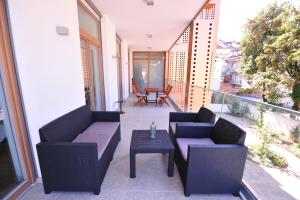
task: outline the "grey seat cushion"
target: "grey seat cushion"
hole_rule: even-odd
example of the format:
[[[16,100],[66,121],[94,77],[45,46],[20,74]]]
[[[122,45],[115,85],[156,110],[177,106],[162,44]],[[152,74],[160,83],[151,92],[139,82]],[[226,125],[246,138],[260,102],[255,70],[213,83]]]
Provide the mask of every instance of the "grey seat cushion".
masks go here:
[[[93,134],[81,133],[83,134],[79,134],[72,142],[73,143],[96,143],[97,145],[98,160],[99,159],[100,159],[103,153],[110,141],[112,137],[112,135],[108,134]]]
[[[75,138],[72,142],[77,143],[97,143],[97,147],[98,159],[100,159],[103,153],[110,141],[112,137],[117,130],[120,124],[119,122],[95,122],[92,124],[85,130]]]
[[[113,135],[117,130],[120,124],[119,122],[94,122],[85,130],[80,134],[106,134]]]
[[[188,145],[192,144],[203,145],[215,145],[215,143],[209,138],[177,138],[176,141],[179,147],[181,153],[185,161],[187,161],[188,155]]]

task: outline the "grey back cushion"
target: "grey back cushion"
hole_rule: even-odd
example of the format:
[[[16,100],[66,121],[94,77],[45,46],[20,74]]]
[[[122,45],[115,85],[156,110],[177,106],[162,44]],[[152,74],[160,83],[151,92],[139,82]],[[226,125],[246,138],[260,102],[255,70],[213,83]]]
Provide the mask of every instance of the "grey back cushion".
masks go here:
[[[77,135],[85,130],[92,122],[93,121],[92,116],[92,112],[91,112],[89,107],[87,106],[83,106],[70,112],[60,117],[49,123],[43,127],[39,129],[40,137],[42,142],[71,142]]]
[[[245,139],[246,135],[246,132],[239,127],[232,123],[222,118],[219,118],[213,130],[211,135],[211,139],[217,144],[244,144]]]

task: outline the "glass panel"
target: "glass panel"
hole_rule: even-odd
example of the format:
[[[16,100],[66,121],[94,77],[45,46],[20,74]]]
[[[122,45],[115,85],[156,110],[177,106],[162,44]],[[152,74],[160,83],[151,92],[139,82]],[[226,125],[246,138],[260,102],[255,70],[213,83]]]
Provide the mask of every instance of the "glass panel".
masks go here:
[[[243,181],[252,191],[263,199],[299,199],[299,193],[297,185],[299,185],[299,175],[300,170],[299,166],[299,137],[300,113],[295,111],[279,107],[258,102],[246,97],[241,97],[224,93],[222,117],[235,124],[247,132],[245,143],[249,151],[244,173]],[[295,138],[291,137],[293,133],[297,133]],[[261,188],[269,188],[267,192]]]
[[[148,53],[146,52],[134,52],[133,54],[133,58],[143,58],[148,59]]]
[[[7,111],[5,97],[3,91],[2,85],[0,80],[0,199],[2,198],[16,186],[24,180],[20,162],[15,141],[10,122],[9,116]]]
[[[81,41],[81,47],[82,65],[83,69],[84,87],[85,95],[86,105],[91,105],[90,90],[90,82],[88,60],[88,45],[86,41],[82,40]]]
[[[149,57],[151,58],[164,59],[165,53],[161,52],[156,52],[154,53],[149,53]]]
[[[101,109],[101,84],[100,80],[99,59],[99,48],[95,46],[91,45],[91,56],[92,66],[94,73],[94,91],[95,105],[95,109],[96,111],[100,111]]]
[[[172,80],[168,80],[168,84],[172,86],[174,86],[173,87],[169,96],[171,97],[171,98],[176,104],[179,108],[180,109],[183,111],[185,110],[185,101],[186,89],[186,85],[185,83]]]
[[[160,90],[163,90],[164,80],[164,60],[150,60],[150,82],[149,86],[155,88],[160,88]]]
[[[119,99],[123,99],[122,82],[122,72],[121,55],[121,43],[118,39],[116,42],[117,52],[116,51],[117,59],[117,65],[118,81],[118,97]]]
[[[98,23],[96,19],[87,11],[82,6],[78,5],[78,9],[79,23],[79,27],[83,29],[83,30],[87,32],[96,38],[99,38],[99,32]]]
[[[213,91],[212,94],[211,101],[209,105],[210,108],[217,116],[218,119],[221,115],[224,109],[225,109],[227,108],[223,106],[225,105],[223,105],[226,99],[226,98],[225,94],[219,92]]]
[[[133,62],[134,66],[134,79],[136,83],[137,83],[140,88],[141,92],[142,91],[147,87],[148,87],[148,61],[146,60],[136,60]]]

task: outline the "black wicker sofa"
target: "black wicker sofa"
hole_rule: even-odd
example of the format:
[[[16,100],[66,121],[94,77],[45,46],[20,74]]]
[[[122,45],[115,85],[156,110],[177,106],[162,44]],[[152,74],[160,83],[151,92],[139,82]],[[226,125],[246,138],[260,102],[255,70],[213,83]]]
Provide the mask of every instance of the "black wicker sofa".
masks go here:
[[[119,112],[91,112],[88,106],[83,106],[64,115],[46,125],[39,130],[40,133],[41,143],[37,144],[37,149],[45,193],[49,193],[52,191],[89,191],[99,195],[101,185],[116,148],[120,140],[120,116]]]

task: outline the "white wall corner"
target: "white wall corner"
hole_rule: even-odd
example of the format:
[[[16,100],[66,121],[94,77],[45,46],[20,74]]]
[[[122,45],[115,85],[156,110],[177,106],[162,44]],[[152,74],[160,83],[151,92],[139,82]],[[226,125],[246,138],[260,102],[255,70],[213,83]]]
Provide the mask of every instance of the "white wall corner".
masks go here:
[[[109,18],[105,15],[101,18],[102,45],[103,58],[104,80],[105,92],[106,106],[106,110],[111,111],[117,110],[118,108],[118,84],[116,80],[117,80],[117,60],[112,57],[116,55],[116,33],[114,25],[112,23]]]
[[[129,68],[128,51],[128,45],[126,41],[124,40],[122,40],[121,49],[122,67],[122,85],[123,95],[123,99],[127,99],[129,96],[129,77],[128,75],[129,71],[128,66]]]

